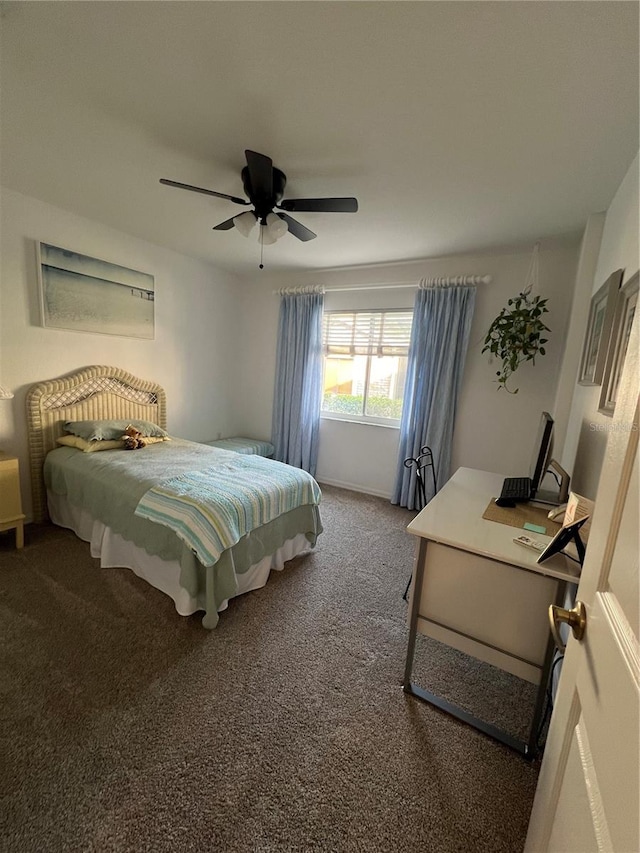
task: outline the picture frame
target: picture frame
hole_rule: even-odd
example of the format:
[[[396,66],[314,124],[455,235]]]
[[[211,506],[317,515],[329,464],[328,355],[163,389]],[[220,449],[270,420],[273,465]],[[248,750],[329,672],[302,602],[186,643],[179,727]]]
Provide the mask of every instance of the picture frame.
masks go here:
[[[579,535],[580,528],[589,520],[590,516],[586,515],[579,519],[563,526],[555,535],[551,541],[542,552],[537,559],[537,563],[540,564],[555,554],[560,554],[572,541],[576,548],[581,567],[585,556],[585,547]]]
[[[602,382],[598,412],[608,416],[613,416],[616,402],[618,387],[624,364],[632,325],[637,307],[640,276],[640,272],[636,272],[619,291],[610,345]]]
[[[131,337],[153,340],[155,336],[155,284],[153,275],[36,240],[37,266],[41,325],[45,328]]]
[[[623,270],[619,269],[612,273],[592,298],[582,356],[579,378],[578,382],[582,385],[594,386],[601,385],[610,342],[613,323],[617,305],[617,296],[622,279]]]

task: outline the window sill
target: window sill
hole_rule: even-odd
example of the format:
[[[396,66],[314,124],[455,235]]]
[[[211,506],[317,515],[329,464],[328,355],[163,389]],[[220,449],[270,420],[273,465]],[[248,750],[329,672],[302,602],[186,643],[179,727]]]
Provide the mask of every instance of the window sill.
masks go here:
[[[351,424],[359,426],[376,427],[385,429],[400,430],[400,424],[391,424],[383,423],[361,419],[356,420],[348,418],[336,417],[331,415],[321,414],[321,420],[333,422],[334,421]]]

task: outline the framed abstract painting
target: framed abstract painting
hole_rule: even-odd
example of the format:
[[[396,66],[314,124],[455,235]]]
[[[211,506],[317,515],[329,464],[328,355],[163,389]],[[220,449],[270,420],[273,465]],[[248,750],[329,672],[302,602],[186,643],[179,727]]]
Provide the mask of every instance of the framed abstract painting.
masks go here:
[[[619,269],[612,273],[607,280],[592,298],[583,350],[579,379],[579,383],[583,385],[600,385],[603,378],[616,308],[617,296],[622,279],[623,270]]]
[[[623,368],[628,346],[632,325],[637,308],[640,273],[637,272],[619,291],[610,346],[604,372],[599,404],[599,411],[603,414],[612,416],[614,412],[618,387]]]

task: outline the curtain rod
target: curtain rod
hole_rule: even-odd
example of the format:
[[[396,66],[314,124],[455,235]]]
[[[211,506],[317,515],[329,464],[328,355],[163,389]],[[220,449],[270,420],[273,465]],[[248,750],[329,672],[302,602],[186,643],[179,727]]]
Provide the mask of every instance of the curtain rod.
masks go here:
[[[443,286],[441,287],[487,284],[491,283],[492,279],[491,275],[467,275],[465,276],[443,277],[429,278],[425,278],[420,281],[420,287],[423,288],[432,286],[434,287]]]
[[[313,293],[344,292],[365,291],[383,289],[392,289],[428,287],[443,287],[459,285],[467,285],[488,284],[492,282],[492,277],[488,275],[466,275],[468,276],[424,278],[419,281],[405,282],[390,282],[371,285],[357,285],[337,287],[317,285],[313,286],[284,288],[273,291],[274,294],[283,295],[301,293]]]

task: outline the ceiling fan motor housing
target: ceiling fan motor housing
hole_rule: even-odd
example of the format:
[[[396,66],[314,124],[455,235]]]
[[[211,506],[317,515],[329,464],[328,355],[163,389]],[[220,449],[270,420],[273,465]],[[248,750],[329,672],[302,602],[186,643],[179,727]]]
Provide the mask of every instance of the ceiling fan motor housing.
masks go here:
[[[286,183],[286,176],[282,171],[275,167],[272,168],[272,189],[271,194],[258,193],[253,189],[249,169],[246,165],[241,172],[241,176],[245,193],[254,206],[257,217],[263,224],[266,217],[273,209],[278,202],[282,199]]]

